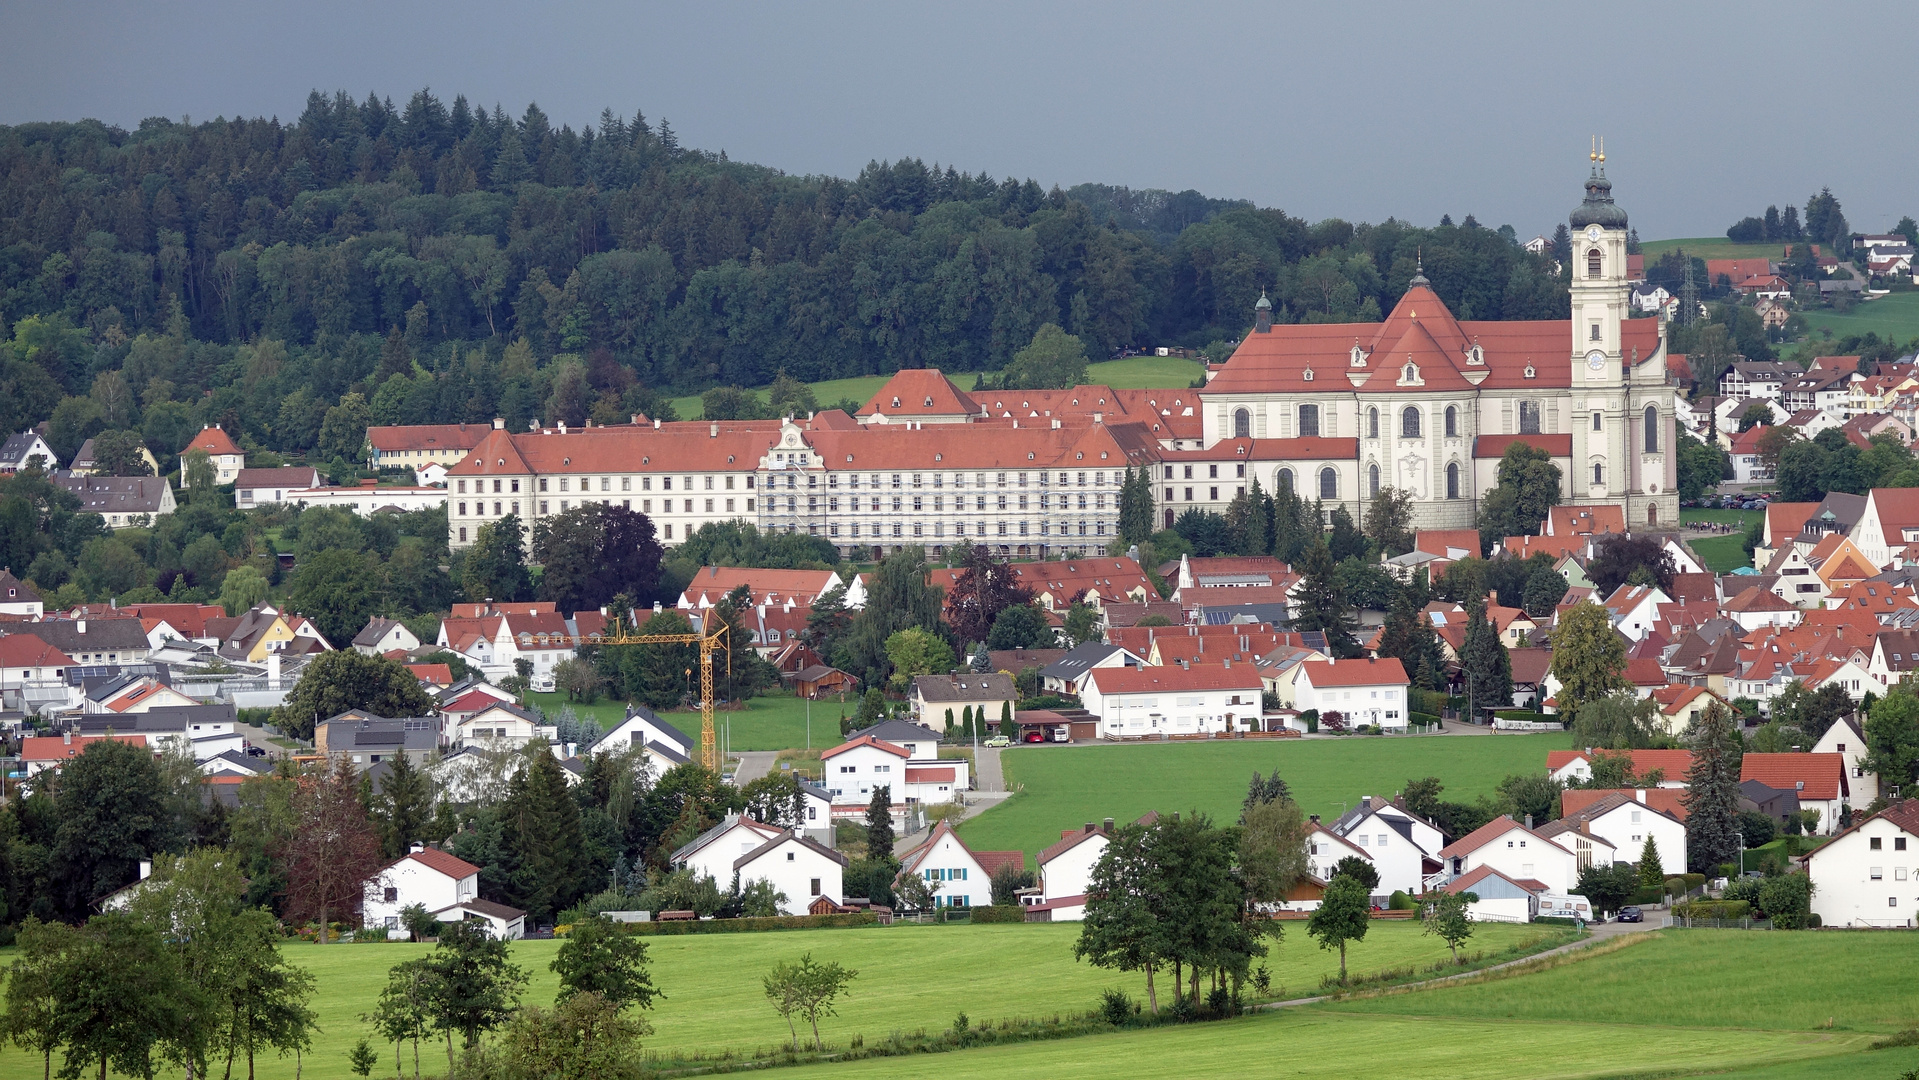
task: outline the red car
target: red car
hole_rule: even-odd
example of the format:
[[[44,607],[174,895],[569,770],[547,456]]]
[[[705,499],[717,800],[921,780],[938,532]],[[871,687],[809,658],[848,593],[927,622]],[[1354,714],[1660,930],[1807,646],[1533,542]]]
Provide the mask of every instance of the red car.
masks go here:
[[[1035,729],[1026,733],[1021,741],[1029,743],[1037,743],[1046,741],[1043,731]]]

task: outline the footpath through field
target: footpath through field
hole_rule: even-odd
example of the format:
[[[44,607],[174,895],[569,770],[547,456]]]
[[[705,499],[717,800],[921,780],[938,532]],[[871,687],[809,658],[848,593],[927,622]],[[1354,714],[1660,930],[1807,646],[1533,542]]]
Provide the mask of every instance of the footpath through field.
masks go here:
[[[1385,988],[1395,992],[1423,989],[1534,963],[1542,959],[1577,951],[1630,934],[1646,933],[1667,927],[1668,919],[1663,909],[1649,907],[1644,909],[1648,921],[1640,923],[1611,922],[1593,925],[1587,937],[1543,952],[1488,967]],[[1272,1002],[1249,1007],[1249,1011],[1265,1011],[1322,1003],[1336,999],[1329,994]]]

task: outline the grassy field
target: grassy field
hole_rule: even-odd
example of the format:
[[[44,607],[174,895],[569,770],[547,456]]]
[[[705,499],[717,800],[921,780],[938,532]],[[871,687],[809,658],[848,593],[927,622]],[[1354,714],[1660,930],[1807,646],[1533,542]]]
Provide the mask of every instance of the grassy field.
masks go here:
[[[653,983],[665,994],[648,1016],[656,1033],[645,1042],[648,1050],[667,1054],[728,1049],[750,1054],[785,1041],[787,1028],[764,1000],[758,977],[775,962],[811,951],[837,960],[861,972],[839,1017],[822,1022],[822,1035],[842,1045],[856,1032],[875,1040],[894,1030],[944,1029],[961,1010],[980,1021],[1089,1010],[1103,988],[1118,986],[1143,995],[1143,978],[1089,967],[1072,958],[1077,925],[903,926],[866,929],[648,938]],[[346,1051],[370,1029],[358,1019],[374,1005],[391,966],[431,949],[408,944],[320,946],[306,943],[286,946],[289,959],[314,974],[320,1031],[302,1074],[315,1080],[347,1080]],[[1445,956],[1445,946],[1413,925],[1380,923],[1348,953],[1352,971],[1365,972],[1435,963]],[[1337,969],[1336,955],[1318,949],[1296,928],[1265,962],[1273,971],[1274,992],[1311,990]],[[558,942],[517,942],[512,957],[531,979],[523,1001],[546,1005],[558,989],[549,967]],[[1482,927],[1472,948],[1495,952],[1540,937],[1534,928],[1501,925]],[[12,1049],[0,1054],[0,1077],[39,1076],[38,1063]],[[294,1061],[261,1060],[261,1080],[292,1078]],[[444,1073],[444,1047],[422,1045],[424,1070]]]
[[[1446,784],[1445,798],[1466,801],[1491,793],[1508,774],[1542,772],[1547,751],[1571,747],[1570,734],[1494,736],[1351,738],[1335,740],[1189,742],[1078,747],[1020,747],[1001,752],[1002,768],[1015,797],[960,826],[961,836],[976,849],[1038,851],[1058,839],[1061,831],[1109,817],[1128,822],[1148,811],[1203,811],[1217,820],[1235,819],[1252,773],[1279,771],[1304,809],[1332,820],[1363,794],[1390,798],[1409,780],[1436,775]]]
[[[1731,509],[1701,509],[1690,508],[1681,510],[1681,522],[1705,521],[1738,525],[1742,531],[1724,534],[1687,534],[1686,541],[1708,568],[1717,573],[1724,573],[1752,564],[1743,549],[1744,535],[1743,529],[1750,527],[1753,522],[1763,519],[1764,511],[1750,511]]]
[[[1882,338],[1903,344],[1919,336],[1919,292],[1899,292],[1862,302],[1846,313],[1816,309],[1805,312],[1805,317],[1817,340],[1822,338],[1821,331],[1830,331],[1834,339],[1874,332]]]
[[[1686,523],[1698,521],[1728,524],[1736,524],[1743,528],[1749,528],[1753,522],[1763,520],[1764,511],[1717,508],[1683,508],[1680,512],[1681,522]]]
[[[1203,372],[1200,362],[1178,358],[1132,357],[1120,360],[1096,362],[1089,365],[1089,382],[1119,389],[1186,387]],[[873,375],[809,383],[820,406],[829,407],[849,397],[862,403],[871,398],[891,376]],[[675,411],[681,419],[699,419],[702,415],[702,404],[699,394],[673,399]],[[977,382],[977,373],[961,372],[950,376],[961,389],[971,390]],[[759,392],[762,401],[765,396],[762,388]]]
[[[1778,259],[1783,257],[1786,245],[1774,242],[1737,243],[1722,236],[1712,237],[1641,241],[1640,250],[1649,265],[1674,248],[1682,248],[1689,256],[1703,259],[1764,258]]]
[[[1547,970],[1443,988],[1392,994],[1208,1024],[976,1050],[941,1056],[877,1060],[810,1069],[808,1075],[860,1075],[957,1080],[1027,1074],[1094,1080],[1122,1074],[1130,1078],[1259,1075],[1370,1080],[1417,1076],[1458,1080],[1715,1076],[1754,1080],[1825,1080],[1830,1077],[1895,1078],[1919,1063],[1919,1047],[1871,1052],[1870,1041],[1919,1021],[1919,939],[1869,934],[1775,934],[1735,931],[1668,931],[1608,953],[1569,961]]]

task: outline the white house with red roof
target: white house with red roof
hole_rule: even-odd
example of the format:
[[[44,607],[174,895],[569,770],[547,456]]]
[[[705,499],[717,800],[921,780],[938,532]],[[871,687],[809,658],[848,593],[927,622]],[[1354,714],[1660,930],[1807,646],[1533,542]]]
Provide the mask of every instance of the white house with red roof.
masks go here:
[[[935,907],[967,908],[992,905],[991,879],[994,872],[1004,866],[1023,870],[1026,859],[1022,851],[973,851],[957,835],[949,821],[941,820],[934,827],[926,841],[902,856],[899,877],[918,876],[933,890]]]
[[[1565,815],[1539,831],[1579,855],[1578,839],[1589,838],[1604,842],[1602,850],[1610,850],[1612,862],[1638,863],[1649,839],[1654,843],[1665,876],[1684,874],[1686,867],[1686,831],[1684,810],[1657,804],[1663,800],[1648,797],[1648,789],[1602,791],[1596,799],[1563,800]],[[1598,858],[1580,859],[1579,866],[1602,861]]]
[[[1741,758],[1741,783],[1756,781],[1775,790],[1795,793],[1801,810],[1813,809],[1819,812],[1819,823],[1810,833],[1829,835],[1837,831],[1843,808],[1853,801],[1845,755],[1838,753],[1746,753]]]
[[[1832,724],[1811,749],[1811,753],[1836,753],[1842,756],[1851,801],[1862,808],[1876,800],[1880,793],[1878,774],[1866,767],[1865,760],[1868,748],[1865,737],[1850,717],[1841,717]]]
[[[1399,890],[1415,895],[1423,891],[1430,880],[1445,869],[1438,855],[1446,840],[1442,832],[1432,823],[1380,797],[1364,795],[1329,827],[1331,832],[1353,848],[1378,871],[1380,880],[1376,893],[1382,897]],[[1323,880],[1332,877],[1332,867],[1346,852],[1334,851],[1326,863],[1312,857],[1313,874]],[[1316,817],[1311,824],[1319,827]]]
[[[31,778],[48,769],[56,769],[83,752],[88,745],[103,739],[111,739],[143,747],[150,746],[146,736],[139,734],[127,734],[75,735],[69,732],[59,736],[29,736],[23,739],[20,757],[27,777]]]
[[[1677,737],[1685,735],[1700,715],[1715,704],[1731,710],[1730,704],[1722,697],[1705,687],[1682,684],[1673,684],[1655,688],[1650,695],[1658,707],[1660,719],[1666,733]]]
[[[1630,641],[1637,642],[1646,637],[1660,621],[1660,606],[1673,602],[1664,592],[1655,586],[1621,585],[1603,603],[1615,628]]]
[[[1038,856],[1039,903],[1046,904],[1077,900],[1078,913],[1055,911],[1049,921],[1066,921],[1083,917],[1084,900],[1091,887],[1093,870],[1109,845],[1113,826],[1112,819],[1107,819],[1101,826],[1090,822],[1077,829],[1063,831],[1059,840],[1041,851]]]
[[[362,926],[387,929],[390,937],[402,934],[401,913],[408,907],[417,903],[444,922],[463,921],[482,922],[494,936],[510,941],[523,936],[525,912],[480,898],[478,886],[479,867],[437,849],[417,845],[415,850],[384,867],[364,883],[361,908]]]
[[[1317,661],[1300,664],[1294,678],[1294,705],[1302,711],[1315,708],[1323,719],[1328,712],[1340,712],[1348,726],[1375,725],[1387,730],[1406,731],[1409,725],[1408,689],[1409,681],[1399,659],[1388,657]]]
[[[1826,927],[1913,927],[1919,908],[1919,800],[1896,800],[1876,814],[1862,818],[1805,857],[1805,867],[1812,884],[1811,910]]]
[[[100,697],[88,696],[83,699],[83,711],[87,713],[126,714],[144,713],[156,708],[199,706],[201,702],[175,689],[155,676],[148,675],[136,677]]]
[[[1482,867],[1489,867],[1535,893],[1570,893],[1579,873],[1575,853],[1507,815],[1502,815],[1488,824],[1447,846],[1438,854],[1445,863],[1445,873],[1455,879],[1467,876]]]
[[[182,459],[197,451],[206,452],[214,468],[216,483],[221,484],[233,483],[244,466],[244,453],[218,423],[205,426],[180,452]],[[188,487],[188,473],[183,462],[181,473],[181,488]]]
[[[835,804],[867,804],[876,787],[889,786],[894,803],[905,802],[906,765],[912,756],[905,748],[870,736],[858,736],[821,754],[823,774],[821,785],[831,793]]]
[[[30,634],[8,634],[0,637],[0,693],[8,693],[17,697],[29,684],[50,689],[65,686],[67,668],[74,666],[74,661],[60,649],[41,638]]]
[[[1146,738],[1256,730],[1261,718],[1263,682],[1256,663],[1181,666],[1095,668],[1090,672],[1081,695],[1082,707],[1099,718],[1102,739]]]
[[[1593,775],[1591,765],[1593,756],[1598,753],[1613,755],[1630,754],[1633,776],[1643,782],[1657,771],[1660,777],[1654,787],[1685,789],[1692,762],[1692,753],[1688,750],[1663,750],[1641,749],[1619,751],[1586,749],[1565,751],[1548,751],[1546,765],[1549,776],[1563,786],[1590,782]]]
[[[1861,552],[1876,566],[1886,567],[1892,564],[1894,557],[1908,545],[1919,541],[1919,489],[1889,488],[1874,488],[1869,491],[1865,510],[1856,527],[1852,539]]]

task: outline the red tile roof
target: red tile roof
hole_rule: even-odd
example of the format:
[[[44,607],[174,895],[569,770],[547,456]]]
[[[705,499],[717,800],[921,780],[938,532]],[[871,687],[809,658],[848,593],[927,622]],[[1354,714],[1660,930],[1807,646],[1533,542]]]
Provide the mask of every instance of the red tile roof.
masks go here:
[[[870,735],[861,735],[822,753],[821,759],[825,760],[861,747],[870,746],[902,758],[910,758],[910,752],[895,744],[878,739]]]
[[[449,618],[474,619],[497,615],[551,613],[557,610],[555,602],[538,602],[455,603],[451,605]]]
[[[1667,781],[1683,781],[1690,770],[1692,763],[1692,752],[1687,750],[1642,750],[1624,751],[1631,755],[1634,775],[1638,777],[1648,776],[1652,770],[1659,769]],[[1594,751],[1584,750],[1549,751],[1547,755],[1547,772],[1555,772],[1578,759],[1591,759]]]
[[[1096,837],[1108,841],[1111,835],[1096,827],[1092,830],[1082,829],[1064,831],[1061,839],[1038,853],[1037,863],[1042,866],[1079,845]]]
[[[1560,846],[1537,832],[1516,821],[1508,815],[1502,815],[1443,849],[1440,854],[1443,859],[1467,855],[1512,830],[1517,829],[1556,847]]]
[[[1511,445],[1521,443],[1545,451],[1552,457],[1566,458],[1572,455],[1572,434],[1512,434],[1508,435],[1480,435],[1474,440],[1473,457],[1483,459],[1500,459]]]
[[[242,454],[241,450],[226,432],[219,427],[208,426],[194,436],[181,452],[182,456],[195,450],[202,450],[213,456]]]
[[[890,417],[912,418],[924,416],[977,415],[981,411],[978,403],[937,369],[901,369],[892,376],[858,412],[862,418],[882,413]]]
[[[1025,865],[1024,851],[971,851],[972,855],[990,879],[1002,866],[1009,866],[1016,870],[1023,870]]]
[[[1738,455],[1753,455],[1759,452],[1757,444],[1772,428],[1768,425],[1761,424],[1742,432],[1735,434],[1732,439],[1730,453]]]
[[[1840,798],[1847,791],[1844,770],[1844,755],[1836,753],[1747,753],[1742,756],[1741,781],[1756,780],[1777,790],[1796,791],[1801,800],[1831,800]]]
[[[22,740],[21,760],[45,762],[63,760],[74,757],[83,752],[87,746],[103,739],[110,739],[138,746],[146,746],[146,736],[138,734],[109,734],[105,735],[75,735],[69,743],[65,736],[31,736]]]
[[[1130,668],[1126,667],[1094,668],[1089,678],[1102,695],[1162,692],[1181,692],[1260,689],[1263,684],[1255,665],[1248,663],[1229,667],[1210,665],[1188,669],[1174,666]]]
[[[1407,684],[1409,680],[1399,659],[1388,657],[1339,660],[1328,662],[1311,661],[1300,670],[1315,688]]]
[[[0,636],[0,668],[55,667],[65,667],[73,665],[74,661],[57,647],[32,634],[21,633]]]
[[[1579,536],[1609,533],[1622,533],[1626,531],[1623,508],[1616,506],[1565,505],[1552,507],[1542,529],[1542,535],[1561,536]]]
[[[1414,550],[1446,558],[1450,549],[1460,549],[1471,555],[1481,554],[1481,537],[1476,529],[1428,530],[1416,531]]]
[[[419,680],[433,683],[437,685],[449,685],[453,682],[449,664],[441,663],[437,664],[414,664],[406,665],[409,671]]]
[[[457,880],[478,874],[481,868],[450,854],[431,847],[427,847],[420,851],[411,853],[402,860],[408,859],[418,862],[427,867]]]
[[[1723,275],[1735,284],[1755,276],[1771,275],[1772,271],[1770,260],[1764,257],[1750,257],[1741,259],[1710,259],[1706,261],[1708,280],[1706,284],[1716,284]]]
[[[829,571],[709,566],[700,568],[682,593],[682,600],[697,607],[702,600],[714,605],[742,585],[748,587],[755,602],[764,602],[771,598],[781,601],[790,599],[809,605],[828,588],[830,575]]]
[[[493,428],[487,424],[417,425],[371,426],[367,429],[367,441],[377,451],[387,453],[405,450],[457,450],[464,453],[479,445]]]
[[[956,773],[956,767],[946,767],[942,768],[926,767],[916,768],[908,767],[905,774],[907,783],[950,783],[954,781]]]
[[[1627,681],[1637,687],[1664,687],[1668,680],[1658,661],[1650,658],[1636,658],[1628,661],[1624,674]]]

